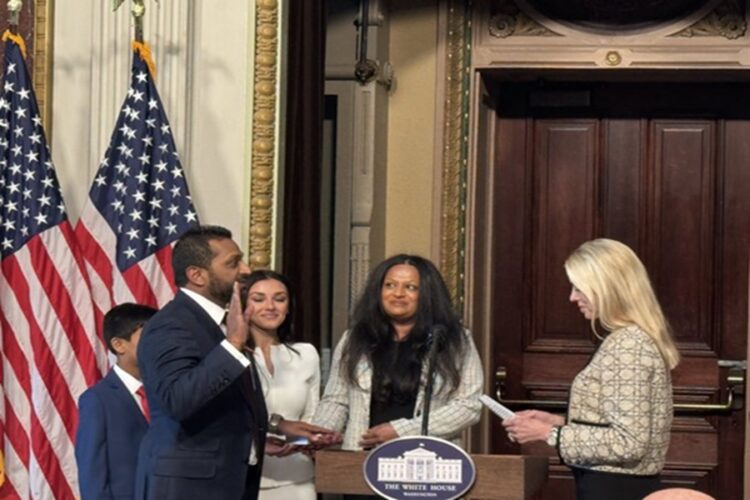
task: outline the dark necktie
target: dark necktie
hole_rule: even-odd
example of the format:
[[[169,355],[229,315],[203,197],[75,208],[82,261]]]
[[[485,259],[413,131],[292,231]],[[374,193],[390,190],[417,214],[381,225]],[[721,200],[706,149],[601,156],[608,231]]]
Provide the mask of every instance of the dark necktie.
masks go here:
[[[251,365],[247,367],[241,378],[243,393],[248,401],[253,406],[255,406],[260,391],[258,385],[259,383],[253,352],[248,350],[245,353]]]
[[[250,351],[248,355],[251,364],[246,370],[242,377],[242,383],[243,391],[252,409],[256,427],[255,431],[264,435],[266,426],[267,416],[264,397],[257,370],[253,353]]]

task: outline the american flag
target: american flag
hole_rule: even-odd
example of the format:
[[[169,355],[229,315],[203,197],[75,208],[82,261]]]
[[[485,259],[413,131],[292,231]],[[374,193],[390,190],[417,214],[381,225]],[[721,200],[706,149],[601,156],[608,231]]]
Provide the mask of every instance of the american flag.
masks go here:
[[[83,391],[99,379],[107,364],[106,351],[95,330],[94,314],[83,265],[67,215],[45,137],[35,98],[17,36],[5,42],[5,66],[0,104],[0,253],[2,257],[0,279],[0,391],[0,434],[6,469],[6,481],[0,489],[0,498],[72,499],[79,494],[73,444],[78,419],[77,400]]]
[[[76,228],[76,234],[84,254],[97,314],[97,324],[101,325],[101,318],[113,305],[132,301],[159,308],[173,297],[175,290],[171,265],[172,245],[188,228],[198,223],[184,174],[175,147],[170,127],[150,71],[139,50],[133,52],[131,82],[108,148],[91,187],[88,200]]]

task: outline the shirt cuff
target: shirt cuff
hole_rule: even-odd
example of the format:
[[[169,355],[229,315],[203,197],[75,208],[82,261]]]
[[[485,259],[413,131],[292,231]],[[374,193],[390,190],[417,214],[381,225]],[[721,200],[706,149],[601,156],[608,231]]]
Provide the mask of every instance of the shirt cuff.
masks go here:
[[[246,368],[246,367],[250,366],[250,362],[245,355],[241,352],[227,340],[225,339],[219,344],[226,350]]]
[[[417,430],[414,429],[416,419],[411,419],[402,418],[388,422],[392,425],[392,426],[400,438],[401,437],[411,435],[418,435],[421,427],[417,423]]]

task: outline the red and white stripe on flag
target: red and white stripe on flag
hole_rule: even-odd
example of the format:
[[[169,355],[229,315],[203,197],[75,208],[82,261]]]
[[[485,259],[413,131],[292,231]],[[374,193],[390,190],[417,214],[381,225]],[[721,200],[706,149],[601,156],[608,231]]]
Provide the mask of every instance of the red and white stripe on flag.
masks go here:
[[[165,247],[140,261],[123,272],[119,271],[115,258],[117,251],[117,236],[93,203],[87,203],[75,228],[76,238],[81,249],[91,287],[91,293],[95,306],[98,326],[104,314],[115,305],[127,302],[133,302],[159,308],[174,298],[175,289],[171,265],[172,245]]]
[[[4,71],[0,105],[0,437],[4,458],[6,478],[0,490],[0,499],[73,500],[79,493],[74,448],[74,440],[78,419],[77,401],[82,392],[100,378],[108,364],[106,349],[96,332],[93,308],[84,267],[67,215],[45,138],[39,111],[22,54],[23,39],[6,32]]]
[[[78,485],[74,454],[74,439],[78,420],[77,401],[83,391],[98,380],[107,368],[107,354],[95,331],[93,312],[81,262],[72,257],[78,253],[72,248],[72,230],[66,221],[32,238],[20,250],[2,260],[0,280],[0,319],[2,362],[2,414],[6,480],[0,491],[0,498],[71,499],[77,496]]]

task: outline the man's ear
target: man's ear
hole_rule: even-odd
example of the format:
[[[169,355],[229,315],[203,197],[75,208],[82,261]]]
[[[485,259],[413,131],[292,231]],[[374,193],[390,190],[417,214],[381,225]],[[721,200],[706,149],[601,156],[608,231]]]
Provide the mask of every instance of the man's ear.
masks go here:
[[[125,350],[125,343],[124,339],[117,337],[113,337],[110,342],[112,349],[118,354],[116,355],[120,355],[124,354]]]
[[[189,283],[199,287],[202,287],[206,285],[208,281],[208,274],[207,270],[201,267],[197,266],[190,266],[186,269],[185,273]]]

